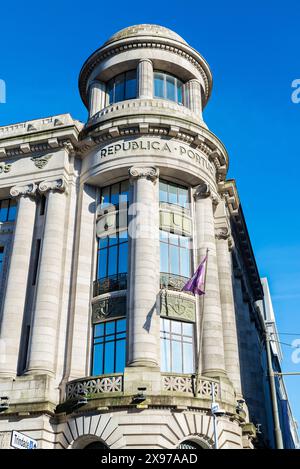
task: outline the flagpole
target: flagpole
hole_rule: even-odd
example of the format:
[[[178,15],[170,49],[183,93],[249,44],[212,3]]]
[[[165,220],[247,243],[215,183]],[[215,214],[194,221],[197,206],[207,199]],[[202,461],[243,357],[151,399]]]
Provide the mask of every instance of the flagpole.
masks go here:
[[[203,288],[204,293],[201,300],[202,306],[200,303],[200,330],[199,345],[199,349],[198,354],[200,355],[197,357],[200,358],[202,351],[203,330],[204,319],[203,321],[204,313],[204,303],[206,288],[207,269],[208,263],[208,258],[209,250],[207,247],[206,252],[206,264],[205,269],[204,286],[204,290]],[[202,364],[200,369],[199,370],[200,366],[199,365],[200,361],[198,358],[198,364],[197,374],[200,375],[202,371]]]

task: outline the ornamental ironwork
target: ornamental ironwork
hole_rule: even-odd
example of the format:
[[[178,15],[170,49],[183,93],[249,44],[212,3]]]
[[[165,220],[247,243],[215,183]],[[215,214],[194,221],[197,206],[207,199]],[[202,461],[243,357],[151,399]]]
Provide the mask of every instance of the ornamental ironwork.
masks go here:
[[[127,273],[121,273],[123,274],[119,274],[110,276],[94,281],[93,288],[93,297],[95,297],[105,293],[113,292],[114,291],[126,290],[127,288]]]
[[[69,382],[66,386],[66,400],[78,397],[84,395],[89,395],[105,393],[123,392],[123,375],[115,375],[105,376],[85,378]]]

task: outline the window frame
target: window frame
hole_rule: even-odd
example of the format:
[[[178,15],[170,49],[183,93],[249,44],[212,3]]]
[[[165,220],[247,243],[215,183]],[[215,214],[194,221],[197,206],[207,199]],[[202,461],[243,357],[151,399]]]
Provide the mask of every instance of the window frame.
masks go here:
[[[115,76],[106,82],[107,105],[111,105],[123,101],[137,98],[138,90],[138,78],[136,69],[130,69]],[[127,89],[127,85],[130,79],[126,77],[131,74],[134,76],[135,84],[135,92],[133,97],[129,94],[128,98]],[[120,81],[122,88],[122,99],[116,99],[116,84],[120,78],[124,78]],[[111,90],[112,92],[112,100],[111,97]]]
[[[0,245],[0,278],[1,278],[3,271],[4,264],[5,260],[5,247],[4,245]]]
[[[176,102],[178,105],[183,106],[185,105],[185,103],[184,82],[174,75],[161,70],[154,70],[153,73],[153,97],[156,99],[165,99],[172,102]],[[155,81],[157,77],[155,76],[159,74],[163,76],[163,96],[156,95],[155,90]],[[174,79],[175,95],[176,99],[172,99],[168,97],[167,81],[169,77],[170,78]],[[178,93],[180,89],[181,91],[181,102],[178,98]]]
[[[159,182],[159,203],[166,203],[172,206],[179,207],[185,212],[190,215],[190,193],[189,188],[185,186],[180,184],[176,184],[169,181],[168,180],[160,179]],[[184,205],[180,204],[179,199],[180,195],[178,190],[183,189],[186,191],[187,195],[187,200],[186,204],[189,206],[187,207]],[[160,196],[161,192],[161,184],[163,184],[167,185],[167,201],[161,200]],[[176,203],[172,202],[170,202],[170,187],[172,187],[176,188],[176,197],[177,201]]]
[[[182,277],[189,278],[192,274],[192,249],[181,245],[181,238],[186,240],[186,244],[190,244],[192,241],[191,237],[180,235],[173,233],[160,229],[159,237],[160,249],[160,262],[162,259],[161,252],[162,245],[167,245],[168,254],[167,252],[168,259],[167,260],[168,264],[168,268],[167,272],[161,270],[162,265],[160,264],[160,273],[165,273],[171,275],[176,275]],[[183,275],[182,268],[182,257],[181,253],[187,251],[189,266],[189,271],[188,275]],[[172,272],[172,266],[171,262],[172,252],[171,253],[172,248],[177,250],[178,266],[179,273]],[[171,238],[176,236],[178,239],[178,244],[170,242]]]
[[[7,199],[0,199],[0,223],[8,223],[8,222],[12,223],[16,221],[17,211],[17,203],[15,199],[9,198],[5,198]],[[7,213],[5,219],[2,220],[1,213],[2,209],[5,210],[7,210]],[[14,218],[12,219],[10,219],[11,210],[14,209]],[[6,202],[8,203],[8,207],[3,209],[2,205],[5,203]]]
[[[160,338],[161,360],[161,372],[164,373],[187,374],[187,375],[194,374],[196,369],[196,326],[194,322],[184,321],[169,317],[161,316],[160,319]],[[173,362],[173,343],[175,342],[180,344],[181,366],[181,371],[174,371]],[[184,344],[192,344],[192,362],[190,367],[191,371],[184,371],[185,357]],[[164,360],[163,355],[165,348],[163,345],[164,340],[168,349],[170,369],[168,370],[163,369]],[[183,327],[187,324],[192,325],[192,335],[188,335],[183,333]],[[171,326],[175,323],[180,324],[180,333],[174,333]],[[164,321],[170,322],[168,331],[164,330]],[[191,341],[184,340],[184,338],[190,338]],[[180,340],[179,340],[175,338],[180,337]]]

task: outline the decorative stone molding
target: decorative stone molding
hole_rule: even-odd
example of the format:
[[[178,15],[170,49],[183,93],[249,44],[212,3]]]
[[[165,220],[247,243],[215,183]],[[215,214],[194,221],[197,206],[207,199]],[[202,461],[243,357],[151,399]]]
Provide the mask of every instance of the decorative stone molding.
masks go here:
[[[52,191],[56,191],[63,192],[66,190],[66,186],[65,181],[61,178],[57,179],[51,180],[46,180],[40,183],[38,188],[40,193],[44,194],[45,193],[51,190]]]
[[[129,169],[129,176],[131,180],[134,180],[140,178],[145,178],[150,180],[154,182],[156,181],[159,175],[159,171],[157,168],[153,167],[144,167],[134,166]]]
[[[63,146],[71,157],[72,156],[77,152],[75,152],[75,148],[73,144],[69,141],[67,141],[63,143]]]
[[[215,235],[216,239],[221,239],[225,240],[229,238],[230,235],[229,230],[227,227],[217,227],[215,231]]]
[[[203,182],[196,187],[194,194],[194,198],[196,201],[200,199],[207,198],[210,196],[211,196],[211,189],[209,184]]]
[[[202,399],[212,399],[212,395],[214,394],[214,398],[220,398],[220,383],[214,380],[195,375],[183,375],[162,374],[162,391],[169,392],[173,392],[186,393]]]
[[[27,185],[21,186],[15,186],[10,189],[10,195],[13,197],[25,196],[29,196],[31,197],[35,196],[37,189],[37,185],[34,183],[32,183]]]
[[[104,376],[92,378],[85,378],[69,382],[66,386],[66,400],[70,399],[75,398],[84,394],[90,395],[93,394],[110,393],[123,391],[123,375],[114,375],[112,376]]]
[[[45,167],[52,156],[53,155],[44,155],[46,156],[38,157],[32,157],[31,160],[38,169],[42,169]]]
[[[111,297],[107,297],[98,301],[92,305],[92,323],[95,324],[105,319],[113,317],[117,317],[126,316],[126,295]]]
[[[11,166],[11,164],[1,163],[0,164],[0,174],[5,173],[6,173],[10,172],[12,164]]]
[[[196,306],[194,301],[185,297],[182,295],[168,294],[170,293],[163,292],[161,295],[161,310],[160,312],[161,316],[172,317],[178,319],[178,318],[193,322],[195,322],[196,312]]]

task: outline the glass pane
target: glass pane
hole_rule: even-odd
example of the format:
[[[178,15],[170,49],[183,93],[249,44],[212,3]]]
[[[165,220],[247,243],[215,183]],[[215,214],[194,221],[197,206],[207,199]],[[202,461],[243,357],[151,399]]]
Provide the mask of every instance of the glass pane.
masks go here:
[[[193,344],[187,343],[183,343],[183,373],[193,373],[194,371],[194,363],[193,348]]]
[[[113,341],[111,342],[107,342],[105,345],[104,367],[104,374],[113,373],[114,373],[114,350],[115,342]]]
[[[10,200],[10,205],[8,217],[8,221],[15,221],[16,217],[16,209],[17,205],[15,200]]]
[[[110,192],[109,187],[106,187],[101,190],[100,203],[103,204],[108,204],[110,201]]]
[[[167,96],[166,94],[167,99],[174,101],[176,101],[176,93],[175,82],[175,78],[171,76],[166,76],[166,88]]]
[[[118,320],[116,326],[117,333],[118,332],[122,332],[126,331],[126,320],[124,319],[120,320]]]
[[[161,371],[166,372],[171,372],[171,368],[170,351],[170,340],[162,339],[161,339]]]
[[[120,340],[116,342],[116,366],[115,371],[116,373],[120,373],[124,371],[125,364],[126,346],[126,341],[124,340]]]
[[[178,188],[178,204],[183,207],[187,207],[188,201],[188,190],[184,188]]]
[[[125,273],[127,272],[128,258],[128,245],[127,243],[123,243],[119,245],[119,259],[118,272],[121,273]]]
[[[114,78],[107,83],[108,103],[109,101],[109,105],[110,104],[114,103]]]
[[[111,335],[115,333],[115,321],[110,321],[105,323],[105,334],[106,336]]]
[[[108,238],[106,235],[105,237],[99,238],[98,245],[100,249],[102,249],[106,247],[107,247],[108,243]]]
[[[121,184],[120,198],[118,199],[121,201],[119,202],[124,204],[124,208],[126,208],[125,205],[129,200],[129,182],[127,181],[123,181]]]
[[[178,79],[177,81],[177,101],[179,104],[183,104],[183,88],[182,81],[181,83]]]
[[[182,373],[183,366],[182,359],[182,354],[181,342],[175,341],[173,339],[172,344],[172,370],[170,371],[177,373]]]
[[[94,346],[93,355],[93,364],[92,375],[99,375],[103,374],[103,346],[102,344],[98,344]]]
[[[104,323],[99,324],[95,325],[94,330],[94,337],[102,337],[104,334]]]
[[[169,184],[169,203],[176,204],[177,204],[178,200],[177,199],[177,187],[173,185]]]
[[[164,231],[165,230],[160,230],[160,240],[165,240],[163,241],[168,242],[168,236],[169,238],[168,234],[169,236],[168,232]]]
[[[109,236],[109,246],[113,246],[117,244],[118,244],[118,235],[117,233],[113,233],[113,234]]]
[[[189,245],[190,239],[189,237],[181,236],[179,236],[179,238],[180,246],[186,248],[184,249],[189,249]]]
[[[7,199],[1,201],[0,218],[0,222],[6,222],[8,217],[8,212],[9,200]]]
[[[126,73],[126,80],[125,95],[125,99],[132,99],[136,97],[137,86],[136,73],[136,72],[137,71],[133,70]]]
[[[128,234],[127,230],[124,230],[119,232],[119,243],[123,243],[128,241]]]
[[[161,331],[164,331],[169,332],[170,330],[170,325],[171,321],[165,318],[161,318]]]
[[[159,73],[154,73],[154,96],[157,97],[164,98],[164,78],[163,74]]]
[[[168,244],[163,242],[160,242],[160,272],[164,272],[167,273],[169,272],[169,268],[168,249]]]
[[[119,185],[118,183],[111,186],[111,204],[115,205],[116,207],[119,203]]]
[[[170,244],[172,244],[178,246],[179,242],[179,236],[171,233],[169,235],[169,240]]]
[[[180,251],[180,275],[187,277],[190,277],[190,251],[186,249],[181,248]]]
[[[168,188],[166,183],[162,182],[160,182],[159,185],[159,201],[162,202],[167,202],[168,200]]]
[[[192,337],[193,335],[194,324],[190,323],[186,323],[184,322],[182,323],[183,329],[183,335],[187,336]]]
[[[108,276],[114,275],[117,274],[117,246],[113,246],[107,251],[109,251],[108,256]]]
[[[181,324],[183,324],[179,321],[175,321],[173,320],[172,319],[171,324],[172,333],[181,335]]]
[[[180,275],[179,262],[179,248],[175,246],[171,245],[170,246],[170,273],[172,273],[176,275]]]
[[[98,251],[98,266],[97,277],[98,279],[103,278],[107,276],[107,255],[108,251],[107,249],[103,249],[103,250]]]
[[[124,100],[125,94],[125,78],[124,74],[120,74],[122,75],[118,75],[115,79],[115,91],[114,102],[118,102]]]

